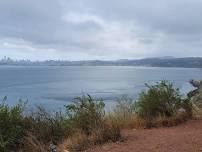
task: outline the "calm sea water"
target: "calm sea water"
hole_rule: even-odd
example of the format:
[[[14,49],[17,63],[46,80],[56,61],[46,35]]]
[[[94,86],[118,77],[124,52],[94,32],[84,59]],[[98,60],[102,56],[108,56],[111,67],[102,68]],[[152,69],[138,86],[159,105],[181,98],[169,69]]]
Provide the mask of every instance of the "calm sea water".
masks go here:
[[[99,67],[34,67],[4,66],[0,66],[0,97],[3,98],[4,96],[8,96],[8,103],[11,105],[15,104],[20,99],[29,101],[29,105],[32,106],[37,104],[43,105],[49,109],[55,109],[71,102],[74,97],[87,93],[91,95],[96,98],[102,97],[106,101],[106,106],[110,107],[114,104],[114,100],[123,95],[127,95],[130,97],[136,98],[139,92],[145,88],[144,84],[147,83],[151,84],[156,82],[160,80],[168,80],[172,82],[181,89],[182,94],[186,93],[192,89],[188,82],[191,79],[202,79],[202,69],[178,68],[161,68],[139,67],[125,67],[119,66]]]

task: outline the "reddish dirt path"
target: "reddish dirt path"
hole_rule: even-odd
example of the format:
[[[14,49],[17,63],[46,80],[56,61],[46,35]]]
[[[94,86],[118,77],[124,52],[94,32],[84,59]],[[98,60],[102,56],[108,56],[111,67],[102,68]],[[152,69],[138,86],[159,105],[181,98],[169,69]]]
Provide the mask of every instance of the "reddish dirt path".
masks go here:
[[[175,127],[165,128],[138,130],[123,131],[123,135],[126,139],[127,140],[121,143],[112,143],[108,144],[89,150],[89,152],[202,152],[202,119],[197,119],[199,120],[191,120],[185,123]]]

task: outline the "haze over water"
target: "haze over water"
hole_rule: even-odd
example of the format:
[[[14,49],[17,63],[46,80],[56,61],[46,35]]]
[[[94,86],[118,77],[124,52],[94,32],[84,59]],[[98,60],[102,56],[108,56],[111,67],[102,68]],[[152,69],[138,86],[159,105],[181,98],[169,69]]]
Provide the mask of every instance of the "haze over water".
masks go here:
[[[77,96],[81,96],[83,94],[89,94],[96,98],[103,98],[108,109],[114,104],[114,102],[117,98],[123,95],[127,95],[135,99],[141,90],[145,89],[145,83],[152,84],[161,80],[168,80],[174,83],[181,91],[183,95],[192,89],[188,82],[191,79],[201,79],[202,73],[202,69],[190,68],[162,68],[142,67],[120,66],[91,66],[73,67],[69,66],[65,67],[55,66],[38,66],[34,67],[26,66],[0,66],[0,97],[8,96],[8,102],[11,106],[20,99],[27,100],[29,101],[29,106],[39,105],[44,105],[48,109],[57,109],[68,103],[72,102],[73,98]]]

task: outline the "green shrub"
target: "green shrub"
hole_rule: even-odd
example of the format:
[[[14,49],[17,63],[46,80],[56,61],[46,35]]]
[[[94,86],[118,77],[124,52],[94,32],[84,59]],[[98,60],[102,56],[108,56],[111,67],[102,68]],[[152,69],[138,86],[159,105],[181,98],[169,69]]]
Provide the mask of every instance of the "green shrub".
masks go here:
[[[25,134],[24,130],[23,115],[23,109],[24,105],[21,103],[18,104],[12,107],[9,107],[6,103],[6,96],[3,101],[0,105],[0,151],[5,152],[10,151],[15,148],[20,144],[22,139]]]
[[[88,144],[96,144],[104,142],[110,140],[114,141],[120,137],[120,130],[115,122],[105,120],[104,104],[102,100],[98,101],[93,100],[90,95],[76,98],[74,104],[66,106],[67,113],[61,112],[62,111],[51,113],[47,112],[43,107],[39,106],[34,111],[29,114],[24,115],[24,110],[25,106],[22,102],[14,106],[10,107],[5,102],[6,98],[0,105],[0,152],[9,152],[16,151],[19,149],[22,151],[37,151],[37,149],[40,151],[48,146],[51,141],[56,144],[66,138],[72,137],[79,131],[85,135],[90,143]],[[84,141],[84,147],[86,144]]]
[[[174,87],[172,84],[166,81],[160,81],[162,82],[158,83],[155,85],[150,86],[146,84],[146,85],[148,88],[149,89],[145,92],[140,93],[139,98],[138,102],[137,100],[137,105],[136,110],[138,115],[142,117],[148,118],[148,119],[160,116],[170,117],[175,115],[178,111],[181,108],[186,108],[182,105],[186,106],[184,105],[188,106],[189,101],[185,100],[183,100],[179,92],[179,89]],[[187,106],[186,109],[185,110],[189,108]]]
[[[85,96],[84,96],[76,98],[75,99],[74,103],[66,106],[67,113],[71,123],[72,127],[75,128],[80,129],[87,134],[89,134],[94,131],[94,130],[102,125],[105,113],[104,109],[105,105],[103,101],[102,100],[98,101],[96,101],[89,95]]]
[[[36,136],[37,138],[38,139],[44,143],[50,142],[51,141],[57,143],[57,141],[60,141],[62,137],[68,136],[68,119],[65,114],[64,115],[61,111],[52,113],[47,112],[43,107],[39,106],[37,106],[37,109],[30,115],[26,117],[24,121],[27,126],[27,128],[28,132],[29,132]]]
[[[0,152],[7,152],[16,151],[16,149],[26,147],[27,149],[27,144],[25,144],[29,138],[27,137],[33,137],[32,139],[38,140],[38,143],[41,143],[41,145],[46,144],[51,141],[57,143],[57,142],[62,140],[62,138],[69,135],[68,124],[68,118],[61,112],[56,112],[51,114],[46,111],[43,107],[38,106],[36,110],[32,113],[30,114],[24,115],[25,103],[21,102],[21,101],[16,105],[9,107],[7,103],[6,102],[6,96],[3,101],[0,105]]]
[[[74,104],[67,105],[66,107],[71,126],[71,128],[74,128],[73,132],[75,132],[70,140],[69,148],[74,150],[75,149],[79,150],[78,149],[82,150],[89,146],[90,145],[94,145],[103,143],[109,141],[115,141],[119,140],[121,136],[120,132],[120,128],[116,120],[114,119],[109,119],[109,117],[106,118],[105,115],[104,104],[102,100],[97,101],[93,99],[90,95],[86,95],[88,96],[84,96],[76,98]],[[74,136],[76,133],[76,137]]]
[[[185,98],[181,104],[181,108],[185,110],[185,113],[187,117],[192,117],[193,113],[193,105],[190,99],[191,98],[187,98],[186,100]]]

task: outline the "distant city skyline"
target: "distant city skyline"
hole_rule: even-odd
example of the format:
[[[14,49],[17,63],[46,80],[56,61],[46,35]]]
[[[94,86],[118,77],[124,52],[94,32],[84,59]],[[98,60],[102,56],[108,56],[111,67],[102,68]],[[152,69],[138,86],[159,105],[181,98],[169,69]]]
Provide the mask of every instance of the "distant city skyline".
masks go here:
[[[180,58],[169,57],[151,58],[147,58],[136,60],[135,59],[131,60],[126,59],[118,60],[82,60],[78,61],[62,60],[50,60],[40,61],[20,60],[14,60],[8,57],[4,57],[3,59],[0,59],[0,66],[135,66],[154,67],[174,67],[193,68],[202,68],[202,57],[198,57]]]
[[[191,0],[152,0],[148,1],[144,0],[126,0],[122,1],[116,0],[45,0],[15,0],[0,0],[0,58],[7,56],[13,59],[28,59],[33,61],[38,60],[97,60],[136,59],[152,57],[170,56],[179,57],[195,57],[202,56],[202,22],[201,18],[202,8],[202,0],[195,1]]]

